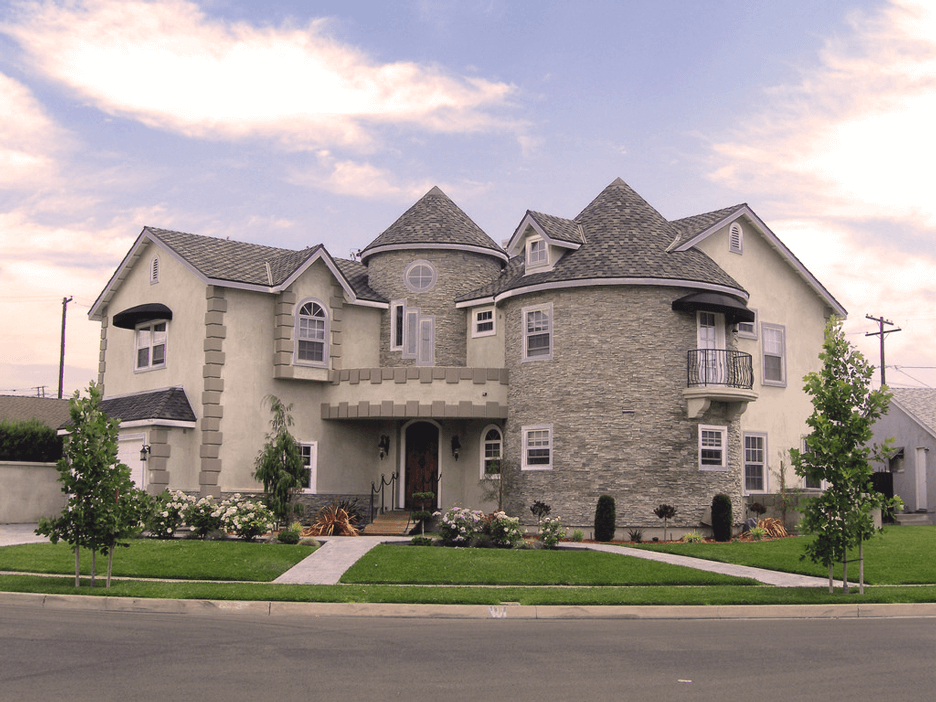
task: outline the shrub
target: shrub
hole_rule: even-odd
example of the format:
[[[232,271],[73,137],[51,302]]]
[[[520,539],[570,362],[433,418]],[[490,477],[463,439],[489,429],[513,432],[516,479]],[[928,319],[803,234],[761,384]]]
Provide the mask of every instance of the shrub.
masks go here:
[[[219,508],[210,497],[202,497],[197,502],[189,503],[183,511],[183,518],[185,523],[192,528],[194,534],[203,540],[209,534],[222,528]]]
[[[490,537],[491,542],[496,546],[506,548],[510,548],[514,547],[523,540],[524,531],[519,522],[519,518],[507,516],[503,511],[498,511],[493,514],[487,524],[487,532]]]
[[[574,529],[571,538],[573,542],[579,543],[583,541],[584,537],[582,530],[578,529]]]
[[[732,539],[733,511],[731,500],[729,496],[722,493],[714,496],[711,507],[712,517],[712,526],[715,540],[721,542],[726,542]]]
[[[752,540],[759,541],[766,537],[767,533],[765,528],[759,525],[752,527],[750,531]]]
[[[57,436],[56,430],[37,419],[27,420],[0,420],[0,461],[29,462],[55,462],[63,457],[63,437]]]
[[[559,518],[552,518],[546,517],[543,522],[540,531],[540,540],[544,549],[555,549],[560,541],[566,536],[566,531],[563,527]]]
[[[603,495],[599,497],[596,509],[594,525],[594,535],[596,541],[612,541],[616,526],[616,514],[615,501],[613,497],[607,495]]]
[[[431,546],[434,544],[434,540],[430,537],[422,535],[418,535],[411,538],[412,545],[421,546]]]
[[[705,541],[705,537],[701,533],[694,531],[683,534],[682,541],[688,543],[701,543]]]
[[[442,541],[446,546],[465,546],[480,533],[483,525],[484,516],[481,512],[459,507],[453,507],[442,516],[439,528]]]
[[[356,526],[357,520],[356,514],[349,512],[347,506],[348,500],[341,500],[320,509],[315,521],[311,524],[309,534],[313,536],[325,536],[336,535],[357,536],[359,532]]]
[[[280,543],[287,544],[296,544],[299,542],[301,534],[301,526],[299,522],[293,522],[288,528],[281,531],[278,535],[277,539]]]
[[[173,491],[165,490],[155,498],[155,503],[146,524],[146,528],[153,537],[160,539],[169,539],[175,536],[179,528],[184,522],[184,513],[187,507],[194,502],[194,498],[180,491]]]
[[[629,540],[638,543],[642,543],[643,537],[642,529],[636,528],[628,530]]]
[[[251,541],[274,528],[274,515],[262,502],[242,499],[240,494],[236,494],[231,498],[224,501],[220,506],[220,519],[224,529],[247,541]]]

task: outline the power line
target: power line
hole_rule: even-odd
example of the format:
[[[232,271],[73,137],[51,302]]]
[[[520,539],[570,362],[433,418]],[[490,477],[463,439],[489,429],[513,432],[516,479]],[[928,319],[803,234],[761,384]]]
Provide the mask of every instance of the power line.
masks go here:
[[[880,336],[880,361],[881,383],[882,388],[886,384],[885,379],[885,355],[884,344],[886,334],[902,331],[900,328],[887,330],[883,330],[885,324],[892,326],[894,324],[892,321],[886,320],[882,317],[876,318],[870,315],[866,314],[866,318],[878,323],[879,329],[877,332],[868,332],[864,336]]]

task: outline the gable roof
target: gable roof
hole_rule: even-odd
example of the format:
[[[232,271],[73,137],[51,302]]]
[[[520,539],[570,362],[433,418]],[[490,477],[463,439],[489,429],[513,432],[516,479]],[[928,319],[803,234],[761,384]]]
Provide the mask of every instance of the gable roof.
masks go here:
[[[504,261],[508,258],[504,251],[436,185],[407,210],[389,227],[361,251],[361,261],[377,253],[396,250],[429,249],[441,248],[472,251],[492,256]]]
[[[936,438],[936,389],[924,388],[889,388],[893,394],[892,403],[895,405],[932,435]]]
[[[383,307],[387,301],[365,284],[353,284],[341,270],[350,268],[346,264],[339,265],[321,244],[299,250],[293,250],[187,233],[146,226],[141,233],[91,308],[89,318],[100,321],[102,312],[132,268],[152,245],[172,256],[206,284],[252,290],[275,294],[285,289],[316,261],[322,261],[345,291],[352,303]]]
[[[684,251],[689,250],[701,241],[737,220],[743,218],[763,236],[767,242],[794,270],[806,283],[838,316],[847,317],[847,311],[835,298],[754,212],[748,204],[740,204],[731,207],[678,220],[671,223],[677,236],[669,247],[673,251]]]
[[[36,419],[53,428],[57,428],[70,418],[68,399],[46,398],[23,396],[0,395],[0,420],[15,421]]]
[[[746,301],[748,293],[709,257],[697,249],[673,251],[667,249],[677,235],[670,223],[621,179],[617,178],[609,185],[573,220],[551,219],[549,223],[555,232],[562,231],[569,235],[576,231],[581,231],[581,243],[573,250],[567,251],[548,272],[526,274],[522,263],[511,262],[495,283],[460,298],[460,302],[495,297],[501,297],[555,287],[619,284],[637,284],[670,285],[725,293]],[[539,224],[543,215],[527,213]],[[513,237],[510,244],[512,252],[518,245]]]

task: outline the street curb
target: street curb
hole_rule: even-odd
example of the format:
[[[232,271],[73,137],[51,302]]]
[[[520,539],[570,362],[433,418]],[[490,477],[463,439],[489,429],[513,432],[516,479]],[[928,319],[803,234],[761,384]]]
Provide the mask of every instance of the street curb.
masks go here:
[[[936,618],[936,603],[910,604],[777,605],[683,606],[613,606],[435,605],[349,603],[319,603],[156,599],[74,595],[52,595],[28,593],[0,593],[0,606],[23,606],[54,610],[165,614],[206,615],[228,614],[258,617],[332,616],[353,617],[467,619],[522,619],[526,620],[593,619],[665,620],[816,619]]]

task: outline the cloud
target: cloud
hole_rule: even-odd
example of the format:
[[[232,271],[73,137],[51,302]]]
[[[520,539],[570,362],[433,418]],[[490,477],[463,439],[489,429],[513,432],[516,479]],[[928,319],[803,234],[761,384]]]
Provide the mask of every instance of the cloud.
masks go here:
[[[372,199],[403,201],[421,196],[433,186],[424,182],[417,184],[399,185],[394,175],[369,163],[337,158],[328,150],[320,150],[316,155],[318,164],[301,169],[293,169],[286,177],[286,181],[295,185],[318,188],[337,194]]]
[[[73,90],[92,105],[111,114],[137,120],[149,126],[193,137],[217,139],[271,138],[287,148],[301,149],[332,145],[370,148],[379,126],[396,125],[447,133],[506,128],[509,123],[495,115],[515,90],[510,85],[474,77],[458,77],[438,67],[403,61],[380,63],[361,50],[331,38],[327,20],[315,20],[302,27],[289,25],[256,27],[209,17],[196,5],[182,0],[157,2],[90,0],[70,4],[30,3],[1,29],[19,42],[39,70]]]
[[[21,190],[33,190],[46,184],[58,174],[58,168],[53,154],[66,139],[64,131],[51,120],[28,88],[10,77],[0,74],[0,187]]]

